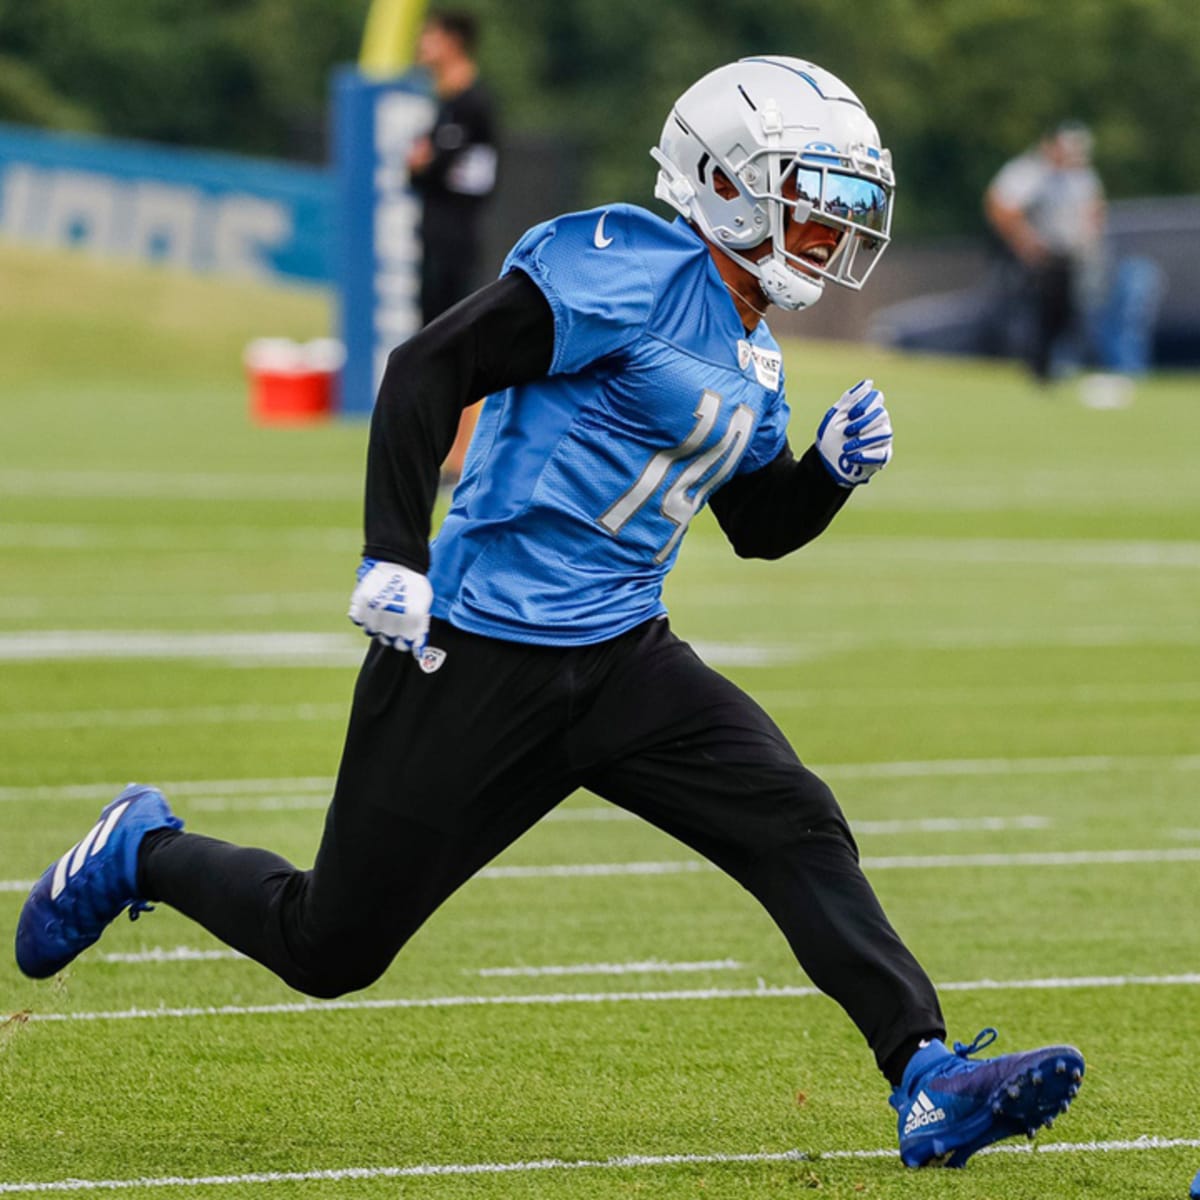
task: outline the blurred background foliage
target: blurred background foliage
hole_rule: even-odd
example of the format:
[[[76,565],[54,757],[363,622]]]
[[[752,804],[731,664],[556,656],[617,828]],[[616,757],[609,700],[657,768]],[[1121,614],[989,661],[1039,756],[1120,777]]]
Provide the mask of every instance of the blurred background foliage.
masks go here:
[[[563,136],[581,150],[587,173],[579,191],[584,202],[649,198],[653,170],[646,154],[676,93],[704,71],[743,54],[769,52],[808,57],[847,79],[865,101],[897,159],[901,189],[898,222],[908,233],[965,232],[980,229],[979,195],[999,165],[1064,116],[1087,120],[1097,131],[1097,163],[1112,196],[1200,193],[1200,139],[1193,128],[1200,101],[1200,11],[1195,0],[865,0],[851,6],[829,0],[773,5],[739,0],[452,0],[480,16],[484,30],[481,61],[511,130]],[[356,58],[369,0],[0,0],[0,119],[296,159],[323,160],[329,71]]]

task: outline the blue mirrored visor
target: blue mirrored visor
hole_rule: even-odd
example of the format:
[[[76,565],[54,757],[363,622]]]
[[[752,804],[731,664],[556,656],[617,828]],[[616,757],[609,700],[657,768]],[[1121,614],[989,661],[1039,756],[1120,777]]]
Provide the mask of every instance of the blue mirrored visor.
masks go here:
[[[794,166],[786,177],[783,191],[786,199],[810,201],[814,209],[845,220],[863,228],[882,233],[888,230],[889,191],[879,183],[859,176],[798,166]],[[794,183],[796,194],[792,195],[790,183]]]

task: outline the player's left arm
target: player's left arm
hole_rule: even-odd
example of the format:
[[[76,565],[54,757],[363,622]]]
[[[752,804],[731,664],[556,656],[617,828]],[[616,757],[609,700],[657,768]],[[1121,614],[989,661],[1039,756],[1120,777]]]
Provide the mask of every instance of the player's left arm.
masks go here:
[[[813,445],[797,460],[786,441],[777,456],[764,467],[736,476],[714,494],[709,504],[739,557],[777,559],[805,545],[825,530],[846,502],[854,488],[864,484],[891,459],[892,429],[882,395],[865,379],[846,392],[825,414]]]

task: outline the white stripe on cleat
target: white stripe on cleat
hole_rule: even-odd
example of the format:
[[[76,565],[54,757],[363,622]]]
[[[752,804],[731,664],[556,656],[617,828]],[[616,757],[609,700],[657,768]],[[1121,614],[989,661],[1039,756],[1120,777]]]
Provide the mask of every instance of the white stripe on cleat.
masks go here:
[[[103,848],[110,836],[113,829],[132,801],[130,800],[118,805],[108,816],[92,849],[92,853],[96,854]]]
[[[89,832],[82,841],[78,843],[68,869],[68,875],[72,877],[78,873],[84,862],[88,852],[101,830],[101,823],[98,822]]]
[[[63,890],[66,884],[68,864],[78,846],[78,842],[62,856],[56,865],[52,881],[51,894],[51,900],[57,899]]]

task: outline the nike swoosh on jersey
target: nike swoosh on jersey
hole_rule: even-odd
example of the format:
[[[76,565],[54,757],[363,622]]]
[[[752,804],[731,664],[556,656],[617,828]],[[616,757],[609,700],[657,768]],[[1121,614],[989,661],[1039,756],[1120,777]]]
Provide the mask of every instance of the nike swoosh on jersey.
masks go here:
[[[594,244],[596,248],[603,249],[611,245],[614,240],[613,236],[605,236],[604,228],[607,212],[604,212],[599,219],[594,234]]]

